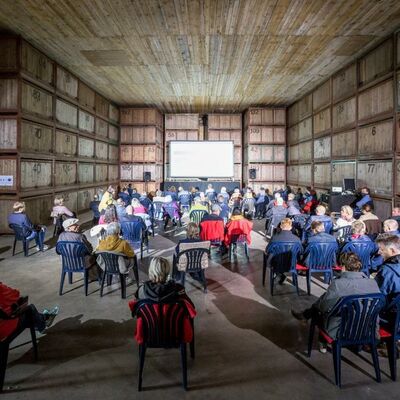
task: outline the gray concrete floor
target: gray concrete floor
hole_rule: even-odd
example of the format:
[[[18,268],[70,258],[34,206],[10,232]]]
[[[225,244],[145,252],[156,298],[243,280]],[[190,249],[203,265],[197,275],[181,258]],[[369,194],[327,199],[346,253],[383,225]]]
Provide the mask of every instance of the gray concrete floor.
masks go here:
[[[300,278],[301,295],[297,296],[294,289],[289,282],[277,287],[273,298],[261,284],[262,252],[266,245],[262,232],[263,223],[255,221],[249,262],[240,252],[232,261],[213,253],[211,266],[206,273],[209,291],[205,295],[196,283],[186,281],[186,289],[196,306],[198,313],[195,323],[196,337],[196,359],[188,361],[189,392],[185,393],[181,387],[181,369],[179,351],[151,349],[147,352],[142,393],[137,393],[138,348],[133,338],[135,321],[131,318],[127,303],[133,296],[137,286],[128,286],[128,300],[121,300],[118,284],[113,285],[109,293],[100,299],[98,283],[90,283],[88,297],[84,296],[82,281],[65,285],[66,293],[59,297],[60,261],[53,247],[42,254],[31,248],[31,254],[27,259],[20,253],[11,257],[12,236],[0,236],[0,280],[26,294],[38,309],[60,305],[60,314],[46,334],[39,335],[39,361],[33,364],[28,332],[15,341],[11,350],[6,374],[4,399],[130,399],[136,397],[146,399],[206,398],[213,399],[281,398],[300,399],[379,399],[397,399],[400,386],[390,380],[387,358],[381,358],[382,384],[375,383],[369,353],[361,353],[361,358],[344,349],[342,361],[342,389],[335,388],[332,358],[330,352],[324,355],[315,350],[309,360],[305,355],[308,327],[291,316],[290,307],[301,309],[311,304],[324,290],[325,284],[314,278],[311,297],[306,295],[304,278]],[[150,240],[150,253],[139,263],[140,279],[145,281],[149,257],[156,255],[171,256],[176,242],[184,236],[183,228],[162,232]],[[90,215],[85,215],[80,219],[88,220]]]

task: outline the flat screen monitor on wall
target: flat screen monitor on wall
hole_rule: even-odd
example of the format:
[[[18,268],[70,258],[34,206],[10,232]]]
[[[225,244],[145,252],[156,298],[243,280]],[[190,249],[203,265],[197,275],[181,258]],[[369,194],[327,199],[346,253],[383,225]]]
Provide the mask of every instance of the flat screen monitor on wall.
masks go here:
[[[233,141],[171,141],[169,145],[170,149],[170,178],[234,178],[234,145]]]

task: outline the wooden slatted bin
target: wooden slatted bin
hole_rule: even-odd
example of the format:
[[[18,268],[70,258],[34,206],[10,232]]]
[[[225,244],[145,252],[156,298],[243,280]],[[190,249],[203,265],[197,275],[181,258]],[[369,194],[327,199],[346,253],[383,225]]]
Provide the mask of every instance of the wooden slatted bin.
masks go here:
[[[242,131],[240,130],[208,130],[208,140],[211,141],[233,141],[235,146],[241,146],[242,144]]]
[[[276,109],[270,108],[252,107],[247,110],[244,115],[245,127],[254,126],[282,125],[286,125],[286,109],[282,108],[278,108]]]
[[[111,162],[118,162],[119,160],[119,146],[118,146],[110,144],[108,146],[108,160]]]
[[[161,182],[138,182],[126,181],[122,181],[121,180],[120,185],[122,187],[129,184],[130,183],[132,184],[132,188],[136,189],[138,193],[142,193],[146,191],[147,193],[152,192],[156,192],[156,190],[159,190],[161,186]]]
[[[80,136],[79,138],[78,145],[78,156],[82,158],[94,158],[95,154],[95,141],[92,139]]]
[[[327,106],[330,102],[331,95],[330,92],[330,80],[327,80],[327,81],[318,87],[313,93],[313,110],[314,112],[323,108]]]
[[[331,130],[331,111],[330,107],[327,108],[319,112],[313,116],[314,132],[314,136],[316,137],[321,136],[327,133]]]
[[[275,191],[282,189],[286,186],[284,182],[257,182],[249,181],[251,182],[246,182],[246,186],[248,186],[252,188],[255,193],[259,192],[261,188],[268,189],[270,194],[272,195]]]
[[[332,89],[333,102],[336,102],[355,93],[357,86],[357,63],[355,63],[343,69],[333,76],[332,81]]]
[[[357,151],[357,136],[355,130],[349,131],[332,135],[332,158],[339,158],[337,159],[343,158],[354,157]]]
[[[244,163],[261,162],[285,162],[286,157],[286,153],[285,146],[273,145],[252,145],[244,148]]]
[[[96,164],[95,167],[95,181],[98,182],[107,182],[108,180],[108,165],[106,164]]]
[[[311,140],[312,141],[303,142],[298,145],[299,162],[311,162],[312,158],[313,141]]]
[[[161,113],[157,109],[153,108],[120,108],[120,121],[121,125],[157,126],[158,128],[163,129],[163,117]]]
[[[314,164],[314,186],[321,188],[330,188],[331,186],[331,164],[327,163],[319,164]]]
[[[293,127],[288,128],[287,133],[287,141],[289,145],[297,144],[299,140],[299,126],[298,124],[296,125],[291,126]]]
[[[191,114],[185,113],[187,114],[165,114],[165,130],[198,130],[200,126],[199,121],[199,114]]]
[[[56,85],[57,91],[63,95],[75,100],[78,96],[78,79],[68,71],[61,67],[62,66],[57,65],[56,72]]]
[[[77,135],[72,133],[67,132],[60,130],[56,130],[55,139],[55,151],[56,155],[62,156],[75,157],[77,153],[78,139]]]
[[[87,189],[79,190],[77,193],[77,206],[78,212],[87,211],[89,208],[90,203],[94,198],[95,193],[95,189],[93,188],[85,188]]]
[[[297,185],[298,185],[299,177],[299,166],[297,165],[289,165],[291,166],[287,166],[287,180],[288,184]]]
[[[79,81],[78,91],[79,105],[84,108],[91,112],[95,112],[95,91],[85,84],[83,82]]]
[[[106,142],[100,141],[96,141],[95,144],[95,158],[98,159],[103,160],[107,160],[108,158],[108,145]]]
[[[121,143],[128,144],[158,144],[161,146],[163,143],[163,135],[161,130],[155,126],[141,126],[143,127],[135,126],[122,126],[121,129]]]
[[[58,98],[56,100],[56,122],[60,125],[71,128],[77,129],[78,125],[78,108],[74,105]]]
[[[374,206],[374,213],[383,221],[392,217],[392,200],[386,200],[377,198],[373,198]]]
[[[331,136],[327,136],[314,140],[314,159],[317,160],[330,159],[331,157]]]
[[[54,202],[54,195],[46,195],[44,196],[33,197],[21,198],[20,200],[25,202],[26,208],[26,213],[29,217],[32,223],[42,225],[48,225],[52,223],[52,218],[50,217]]]
[[[97,93],[96,92],[95,99],[95,106],[96,114],[101,117],[107,119],[109,118],[109,107],[110,103],[103,97]]]
[[[78,175],[79,183],[82,184],[90,184],[95,182],[94,177],[94,164],[92,163],[84,163],[80,162],[78,165]]]
[[[286,181],[286,168],[284,164],[245,164],[243,171],[243,177],[246,182],[250,181],[250,169],[256,169],[256,177],[254,181]]]
[[[96,135],[103,138],[107,138],[109,134],[109,125],[106,121],[102,119],[97,117],[96,119],[95,130]]]
[[[312,181],[312,164],[303,164],[298,166],[298,184],[301,185],[309,186],[311,181]]]
[[[356,120],[356,98],[354,97],[349,99],[335,105],[332,112],[333,128],[335,130],[341,130],[350,128],[355,126]]]
[[[119,165],[113,165],[109,164],[108,167],[108,180],[111,182],[115,182],[119,180]]]
[[[356,178],[356,163],[352,161],[348,162],[333,162],[331,166],[332,174],[332,186],[336,186],[343,187],[343,179],[348,178]]]
[[[286,144],[286,131],[285,127],[260,126],[251,126],[245,131],[244,140],[244,145],[253,144]]]
[[[13,211],[13,206],[14,202],[18,201],[17,197],[9,197],[1,196],[0,199],[0,234],[3,234],[12,233],[12,231],[8,226],[8,215],[12,213]]]
[[[392,185],[393,169],[393,161],[391,160],[382,161],[376,160],[370,161],[361,161],[357,163],[357,186],[359,187],[366,186],[370,188],[372,194],[378,196],[385,196],[392,197],[393,193]]]
[[[54,175],[55,181],[55,187],[65,186],[69,186],[77,184],[78,174],[78,170],[76,162],[55,161]]]
[[[358,135],[358,153],[360,157],[369,157],[386,156],[390,157],[394,149],[393,137],[394,133],[394,129],[393,118],[385,121],[379,122],[359,128]]]
[[[109,141],[116,143],[119,143],[120,139],[120,132],[119,128],[109,123],[108,132]]]
[[[242,126],[242,114],[208,114],[207,118],[208,120],[208,130],[241,130]]]
[[[78,125],[79,130],[90,133],[94,133],[95,129],[95,120],[94,116],[82,110],[79,110]]]
[[[110,103],[109,106],[109,119],[113,122],[117,124],[119,123],[119,108],[113,104]]]
[[[308,94],[310,95],[305,96],[301,99],[292,105],[288,109],[288,126],[292,126],[296,124],[306,118],[312,115],[312,94]]]

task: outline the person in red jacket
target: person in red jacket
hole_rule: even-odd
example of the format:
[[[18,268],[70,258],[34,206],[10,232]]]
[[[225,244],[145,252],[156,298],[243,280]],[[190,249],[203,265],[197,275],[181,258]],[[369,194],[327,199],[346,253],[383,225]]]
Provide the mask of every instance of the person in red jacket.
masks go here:
[[[21,331],[28,327],[34,326],[39,332],[43,332],[46,328],[50,327],[58,313],[58,307],[55,307],[51,310],[44,310],[43,313],[39,313],[34,305],[28,303],[28,296],[23,297],[17,289],[11,288],[0,282],[0,342],[11,335],[17,330]]]
[[[239,208],[235,208],[232,213],[231,219],[227,222],[224,243],[227,248],[228,248],[232,240],[232,235],[245,235],[247,244],[251,245],[251,232],[253,227],[253,223],[242,215]]]
[[[222,243],[224,240],[224,220],[219,215],[221,211],[221,207],[217,204],[213,204],[212,209],[212,214],[205,214],[202,219],[200,223],[200,237],[202,241],[212,241],[216,242],[218,241]]]

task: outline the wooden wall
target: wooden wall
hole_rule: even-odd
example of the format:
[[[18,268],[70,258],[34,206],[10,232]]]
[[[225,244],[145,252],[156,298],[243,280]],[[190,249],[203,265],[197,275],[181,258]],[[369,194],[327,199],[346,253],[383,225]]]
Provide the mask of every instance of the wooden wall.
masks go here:
[[[0,206],[6,215],[11,209],[12,204],[17,198],[25,201],[35,223],[48,223],[54,197],[58,194],[62,194],[68,207],[76,212],[86,210],[97,188],[119,183],[119,112],[118,108],[64,68],[36,49],[24,40],[16,36],[2,36],[0,42]],[[5,217],[0,222],[0,233],[8,231]]]
[[[343,178],[355,178],[358,188],[365,185],[370,188],[375,201],[377,211],[384,218],[390,215],[391,207],[400,200],[400,75],[400,33],[395,33],[387,38],[379,45],[330,77],[327,81],[289,107],[287,112],[288,122],[287,136],[288,150],[287,183],[294,186],[314,186],[318,192],[325,192],[333,186],[342,186]]]

